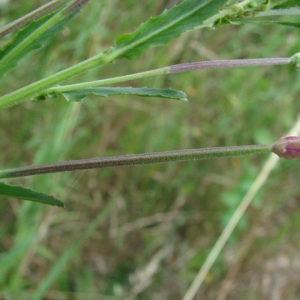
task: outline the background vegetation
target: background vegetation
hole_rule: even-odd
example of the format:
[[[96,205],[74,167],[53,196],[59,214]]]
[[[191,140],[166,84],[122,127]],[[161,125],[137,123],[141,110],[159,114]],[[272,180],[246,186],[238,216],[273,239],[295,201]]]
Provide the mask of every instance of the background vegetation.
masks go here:
[[[3,299],[98,299],[134,298],[139,299],[180,299],[184,295],[226,223],[256,177],[267,156],[251,157],[85,171],[66,174],[46,175],[10,180],[58,197],[66,203],[67,210],[2,198],[0,204],[0,294]],[[158,77],[131,82],[132,86],[171,87],[186,91],[189,97],[189,103],[168,100],[121,96],[104,99],[89,97],[82,103],[68,103],[62,99],[30,102],[2,111],[0,115],[1,164],[3,168],[73,159],[176,149],[275,142],[291,128],[297,118],[299,109],[300,73],[288,66],[281,67],[199,71]],[[299,206],[300,196],[298,163],[291,161],[280,161],[212,270],[197,295],[199,299],[293,299],[299,298],[300,259],[298,231],[300,216]],[[108,48],[119,34],[133,31],[140,23],[173,5],[174,1],[101,0],[89,2],[63,32],[47,43],[43,51],[36,51],[17,69],[9,73],[1,83],[1,94],[53,73]],[[82,80],[109,77],[151,69],[173,64],[200,60],[290,56],[300,50],[299,30],[287,27],[252,25],[223,26],[214,30],[201,30],[186,34],[164,47],[147,51],[138,61],[123,60],[81,76]],[[31,10],[46,1],[11,1],[0,7],[0,24],[5,24]]]

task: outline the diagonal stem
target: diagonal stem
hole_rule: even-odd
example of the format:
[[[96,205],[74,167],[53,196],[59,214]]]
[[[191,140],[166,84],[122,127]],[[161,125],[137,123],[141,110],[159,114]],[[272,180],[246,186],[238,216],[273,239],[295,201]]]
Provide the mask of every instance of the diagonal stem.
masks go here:
[[[39,19],[46,15],[51,13],[58,9],[60,7],[67,2],[71,1],[69,0],[55,0],[42,6],[22,17],[21,17],[14,21],[0,28],[0,38],[1,38],[7,35],[12,32],[17,30],[27,25],[31,22]]]

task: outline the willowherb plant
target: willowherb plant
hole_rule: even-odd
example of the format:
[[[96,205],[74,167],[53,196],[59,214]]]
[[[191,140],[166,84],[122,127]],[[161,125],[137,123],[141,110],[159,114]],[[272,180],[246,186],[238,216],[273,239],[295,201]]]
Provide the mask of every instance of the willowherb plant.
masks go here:
[[[106,51],[61,71],[4,95],[0,96],[0,111],[26,101],[33,101],[61,96],[70,101],[79,101],[91,94],[101,97],[108,97],[112,95],[137,95],[145,97],[158,97],[186,101],[188,96],[183,92],[167,88],[163,89],[142,87],[112,87],[108,85],[151,76],[183,72],[199,69],[256,66],[268,66],[290,64],[299,69],[300,55],[296,54],[291,57],[208,61],[204,62],[189,62],[117,77],[66,85],[62,85],[63,82],[91,69],[123,58],[136,59],[140,57],[142,53],[153,47],[164,46],[173,39],[189,31],[201,28],[215,28],[227,24],[240,25],[248,23],[277,24],[298,27],[298,23],[278,21],[278,16],[300,15],[300,7],[292,1],[286,0],[246,0],[242,1],[234,0],[185,0],[155,18],[151,18],[144,23],[133,33],[119,36],[116,40],[116,44]],[[294,159],[298,158],[298,138],[285,138],[272,145],[254,145],[182,150],[154,153],[87,159],[55,163],[46,165],[32,166],[10,169],[0,171],[0,178],[6,178],[75,170],[177,161],[182,160],[211,159],[211,158],[274,152],[282,157]],[[16,35],[0,51],[0,76],[4,76],[11,69],[17,67],[21,60],[30,52],[42,47],[45,41],[59,32],[89,0],[54,0],[23,17],[5,26],[0,29],[0,38],[17,31]],[[52,197],[29,190],[23,187],[0,183],[0,194],[7,196],[54,205],[63,206],[62,202]]]

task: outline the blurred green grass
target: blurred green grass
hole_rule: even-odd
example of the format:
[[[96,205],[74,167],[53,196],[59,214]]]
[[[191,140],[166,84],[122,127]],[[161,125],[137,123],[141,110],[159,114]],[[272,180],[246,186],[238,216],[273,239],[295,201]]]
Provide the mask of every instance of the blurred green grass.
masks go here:
[[[45,296],[39,299],[98,299],[100,294],[112,300],[128,297],[139,299],[179,299],[183,296],[228,219],[258,173],[266,157],[251,157],[85,171],[68,174],[45,175],[11,181],[55,196],[66,202],[67,210],[62,210],[10,199],[1,199],[0,290],[2,299],[32,299],[45,289]],[[288,131],[296,120],[299,109],[299,73],[287,66],[282,67],[199,71],[132,81],[131,86],[170,87],[187,91],[189,103],[167,100],[132,97],[112,97],[108,99],[88,98],[82,103],[67,103],[62,99],[26,103],[0,113],[1,164],[3,168],[81,158],[177,149],[273,142]],[[207,299],[223,299],[225,294],[230,299],[263,299],[277,279],[272,274],[276,273],[285,285],[276,292],[288,299],[295,299],[298,291],[296,285],[299,271],[287,267],[299,261],[297,233],[299,216],[299,199],[298,170],[296,162],[281,161],[252,206],[217,263],[211,271],[198,296]],[[1,94],[17,88],[91,56],[108,48],[119,34],[132,31],[147,18],[158,14],[172,2],[162,1],[156,4],[148,0],[138,3],[132,0],[116,1],[91,1],[63,32],[48,43],[42,51],[37,51],[1,81]],[[150,50],[137,61],[119,61],[75,78],[73,82],[122,75],[178,63],[203,60],[283,56],[291,56],[300,49],[299,31],[286,27],[249,25],[239,27],[224,26],[214,30],[206,30],[189,33],[170,43],[167,47]],[[17,1],[10,1],[5,8],[0,7],[0,23],[5,23],[38,6],[42,1],[28,1],[24,5]],[[107,210],[104,221],[98,216]],[[226,282],[231,282],[231,288],[226,290]],[[285,268],[280,265],[280,259],[286,262]],[[263,277],[269,284],[261,284]],[[235,253],[243,253],[234,259]]]

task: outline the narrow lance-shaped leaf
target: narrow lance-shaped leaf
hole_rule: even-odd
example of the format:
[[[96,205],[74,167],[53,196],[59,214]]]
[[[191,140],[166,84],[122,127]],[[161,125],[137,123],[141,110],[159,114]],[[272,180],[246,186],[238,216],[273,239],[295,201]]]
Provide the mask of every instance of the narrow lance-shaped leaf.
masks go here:
[[[19,186],[7,184],[0,182],[0,195],[8,197],[20,199],[25,200],[46,204],[62,207],[64,207],[64,204],[60,201],[51,196],[47,195]]]
[[[57,94],[61,94],[66,100],[71,101],[80,101],[84,98],[89,95],[94,95],[102,97],[106,97],[114,95],[135,95],[145,97],[153,97],[166,98],[178,100],[187,101],[187,97],[184,92],[170,89],[147,88],[147,87],[140,88],[126,87],[92,87],[90,88],[85,88],[68,91],[55,94],[50,94],[49,96],[54,98]]]
[[[117,38],[116,47],[110,49],[108,52],[113,54],[113,56],[119,59],[125,57],[129,59],[137,58],[150,47],[154,47],[166,45],[168,42],[184,33],[202,25],[208,19],[218,13],[227,0],[186,0],[170,9],[165,11],[157,17],[150,19],[140,26],[134,33],[121,35]]]
[[[66,19],[47,31],[36,39],[33,39],[29,44],[25,45],[25,44],[37,30],[38,30],[46,23],[54,17],[52,13],[49,17],[49,15],[40,20],[32,22],[32,23],[18,33],[14,40],[10,43],[2,50],[0,50],[0,76],[2,76],[10,69],[16,67],[20,59],[33,50],[40,48],[47,39],[53,36],[62,29],[64,24],[70,19],[70,17],[66,18]]]
[[[33,21],[43,18],[45,16],[50,14],[58,9],[62,5],[71,0],[55,0],[50,2],[49,2],[42,6],[19,18],[4,26],[0,28],[0,38],[1,38],[7,35],[24,27]]]
[[[78,1],[77,1],[69,7],[63,7],[59,10],[31,23],[17,34],[15,38],[12,42],[5,46],[3,50],[0,50],[0,77],[10,69],[16,66],[19,60],[31,51],[42,47],[46,40],[52,37],[62,30],[65,25],[69,20],[73,18],[78,11],[77,9],[87,1],[84,1],[84,3],[77,6],[73,7]]]

